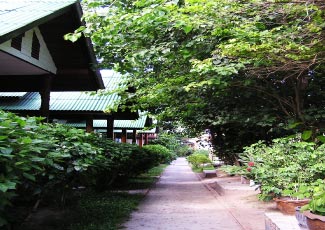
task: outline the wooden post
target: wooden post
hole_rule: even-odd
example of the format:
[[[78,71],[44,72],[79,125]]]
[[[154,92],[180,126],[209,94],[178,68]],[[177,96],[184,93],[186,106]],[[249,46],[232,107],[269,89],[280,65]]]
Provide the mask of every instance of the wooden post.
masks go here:
[[[94,117],[90,116],[88,118],[87,116],[86,123],[86,132],[90,133],[94,131],[93,124],[93,118]]]
[[[139,135],[139,143],[138,141],[139,144],[140,149],[143,145],[143,135],[141,132]]]
[[[149,141],[148,140],[148,133],[145,133],[145,137],[144,144],[147,145],[148,145]]]
[[[107,118],[107,139],[115,140],[114,139],[114,117],[111,115],[110,114]]]
[[[123,128],[122,131],[121,141],[122,143],[126,143],[127,139],[127,129]]]
[[[136,135],[136,129],[133,129],[132,142],[132,144],[136,144],[136,137],[137,133]]]
[[[45,122],[47,122],[49,121],[50,111],[50,96],[51,88],[52,76],[50,75],[44,75],[43,77],[42,75],[43,80],[42,84],[42,88],[39,92],[39,93],[41,97],[40,116],[45,117]]]

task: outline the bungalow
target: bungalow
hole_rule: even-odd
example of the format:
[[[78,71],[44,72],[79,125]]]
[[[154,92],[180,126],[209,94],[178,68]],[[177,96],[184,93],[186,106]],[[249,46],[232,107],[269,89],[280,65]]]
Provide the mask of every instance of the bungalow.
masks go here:
[[[71,32],[85,24],[81,21],[82,11],[79,1],[75,0],[30,0],[26,1],[18,0],[2,0],[0,3],[0,57],[0,92],[37,92],[40,96],[38,103],[38,115],[49,117],[50,96],[50,92],[57,91],[85,91],[103,89],[104,87],[100,72],[96,68],[96,60],[90,39],[83,36],[77,41],[73,43],[69,41],[64,40],[64,35]],[[38,97],[33,93],[28,93],[24,97]]]
[[[114,139],[114,120],[134,120],[138,118],[138,113],[132,113],[129,111],[124,111],[120,110],[112,112],[104,112],[109,108],[113,108],[120,98],[117,93],[105,94],[95,94],[95,91],[89,91],[85,92],[79,91],[69,91],[65,92],[50,92],[49,113],[48,120],[59,120],[76,121],[78,122],[85,121],[85,127],[88,132],[94,131],[94,120],[104,120],[105,124],[106,132],[107,138]],[[40,94],[36,92],[0,92],[0,109],[22,115],[37,116],[42,103]],[[106,90],[113,91],[118,88],[122,78],[120,74],[110,71],[110,74],[102,77]]]

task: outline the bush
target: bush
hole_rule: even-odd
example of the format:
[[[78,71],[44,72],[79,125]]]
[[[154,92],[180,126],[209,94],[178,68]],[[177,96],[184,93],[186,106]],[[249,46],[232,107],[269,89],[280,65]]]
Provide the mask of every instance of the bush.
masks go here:
[[[243,168],[248,178],[252,179],[261,184],[261,191],[260,198],[264,200],[270,199],[275,196],[281,196],[285,190],[293,190],[301,186],[308,186],[319,178],[325,178],[325,160],[324,156],[325,146],[324,144],[319,146],[312,142],[308,142],[302,141],[298,138],[281,138],[273,140],[271,146],[261,142],[257,143],[245,148],[245,151],[240,156],[240,160],[243,164]]]
[[[174,155],[172,151],[161,145],[158,144],[154,145],[147,145],[143,146],[143,149],[147,151],[150,155],[154,156],[157,160],[156,164],[162,164],[169,163],[176,158],[175,153]]]
[[[22,204],[26,204],[30,205],[38,200],[41,200],[46,194],[51,193],[61,197],[60,199],[65,200],[66,193],[74,187],[83,184],[82,179],[94,166],[94,162],[99,161],[102,159],[101,150],[87,141],[91,134],[86,134],[80,130],[67,128],[59,125],[54,125],[42,124],[40,118],[25,118],[19,117],[11,113],[7,113],[0,111],[0,192],[0,226],[6,224],[6,219],[10,219],[10,212],[5,211],[9,205]]]
[[[181,141],[182,137],[179,135],[171,133],[161,132],[163,133],[160,133],[157,139],[155,139],[150,142],[151,145],[161,145],[165,147],[174,153],[178,156],[182,157],[187,156],[193,153],[193,148],[190,147],[181,143],[183,142]]]
[[[197,149],[199,150],[195,150],[194,153],[196,154],[200,154],[204,155],[208,157],[209,155],[209,150],[203,149]]]
[[[47,197],[52,201],[64,202],[72,193],[74,189],[81,186],[94,187],[99,190],[107,189],[118,178],[123,178],[137,175],[146,171],[159,163],[169,162],[173,157],[170,151],[162,146],[147,147],[142,149],[135,145],[114,142],[99,137],[95,134],[57,124],[42,124],[40,118],[23,118],[10,113],[0,112],[0,227],[12,220],[17,221],[17,216],[10,217],[11,213],[8,209],[11,205],[11,210],[17,205],[26,205],[30,207],[35,203]]]
[[[190,147],[186,145],[184,145],[180,146],[178,149],[177,147],[176,154],[178,156],[183,157],[188,156],[192,154],[193,154],[193,148]]]
[[[206,164],[210,164],[211,162],[211,161],[208,157],[207,155],[200,153],[195,153],[187,157],[187,160],[191,163],[194,168],[203,168],[203,165]]]

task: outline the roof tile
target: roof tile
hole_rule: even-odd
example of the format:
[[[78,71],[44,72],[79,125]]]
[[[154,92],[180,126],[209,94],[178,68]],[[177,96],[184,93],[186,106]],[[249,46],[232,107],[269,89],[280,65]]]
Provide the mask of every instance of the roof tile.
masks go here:
[[[37,20],[47,16],[67,6],[71,5],[78,1],[76,0],[17,0],[0,0],[0,25],[1,23],[0,32],[0,37],[10,32],[14,31],[27,25],[32,23]],[[37,7],[34,5],[37,4]]]
[[[101,111],[105,110],[108,106],[112,106],[121,98],[115,93],[108,95],[97,95],[99,94],[92,95],[88,92],[89,93],[81,92],[51,92],[50,97],[50,110],[53,111]],[[3,100],[7,95],[0,92],[0,109],[7,110],[15,111],[24,110],[39,110],[41,103],[41,98],[38,92],[34,92],[23,94],[25,95],[21,97],[17,97],[16,96],[17,100]],[[121,75],[113,72],[110,76],[104,77],[105,81],[106,89],[109,90],[116,89],[119,83],[122,79]]]

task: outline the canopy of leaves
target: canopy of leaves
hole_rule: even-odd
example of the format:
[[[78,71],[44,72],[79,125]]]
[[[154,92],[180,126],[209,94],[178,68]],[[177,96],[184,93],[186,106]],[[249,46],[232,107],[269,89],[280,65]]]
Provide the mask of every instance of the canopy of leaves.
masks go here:
[[[102,68],[113,68],[122,73],[128,73],[129,83],[137,89],[135,94],[124,97],[137,108],[149,111],[163,120],[177,120],[194,130],[210,129],[217,130],[219,140],[227,139],[228,146],[240,145],[237,150],[232,147],[231,151],[238,151],[242,146],[236,140],[241,137],[250,142],[269,136],[279,124],[298,121],[305,126],[321,127],[325,114],[320,106],[324,100],[323,86],[324,64],[324,31],[325,25],[324,2],[315,0],[281,0],[141,0],[105,1],[100,2],[88,0],[85,4],[87,26],[83,32],[92,38],[98,56],[101,61]],[[253,138],[249,141],[248,133],[254,133]]]

